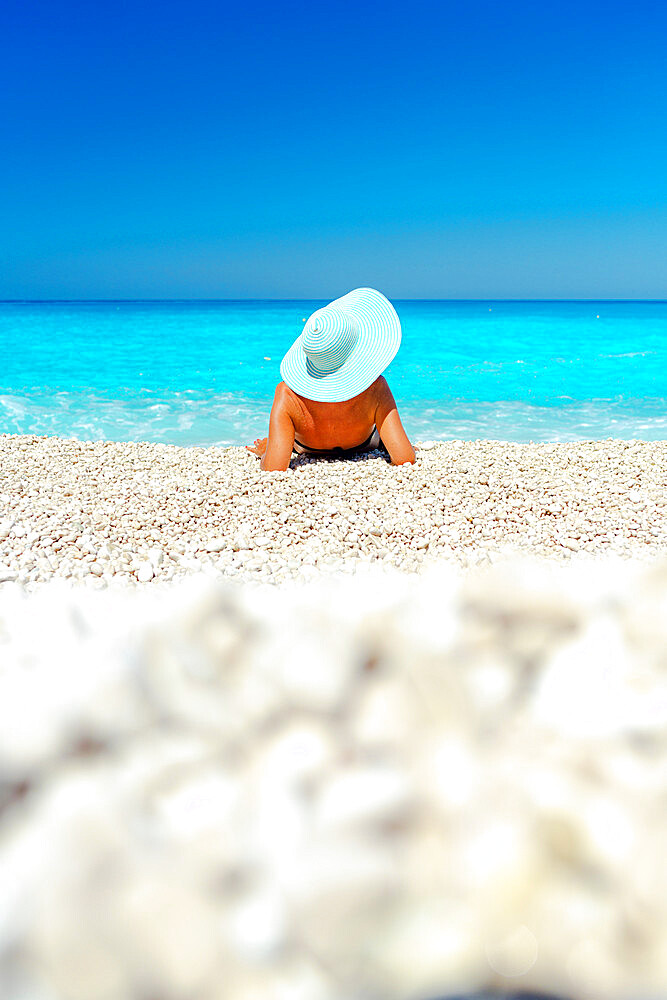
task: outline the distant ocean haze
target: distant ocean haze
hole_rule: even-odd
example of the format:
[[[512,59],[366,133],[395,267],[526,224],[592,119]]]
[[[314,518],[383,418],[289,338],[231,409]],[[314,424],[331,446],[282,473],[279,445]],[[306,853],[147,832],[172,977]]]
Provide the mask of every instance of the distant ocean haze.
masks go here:
[[[325,301],[271,301],[201,302],[0,302],[0,432],[58,435],[83,439],[140,440],[186,445],[241,444],[267,432],[269,411],[282,356],[301,331],[305,318]],[[401,350],[386,373],[408,433],[414,440],[485,439],[551,441],[616,438],[653,440],[667,437],[667,302],[566,302],[394,301],[404,330]]]

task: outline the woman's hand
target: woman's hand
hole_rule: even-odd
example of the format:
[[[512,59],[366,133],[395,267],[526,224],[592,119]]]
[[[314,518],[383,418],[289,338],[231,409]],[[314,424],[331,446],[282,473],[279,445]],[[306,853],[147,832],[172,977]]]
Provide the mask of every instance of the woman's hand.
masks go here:
[[[259,438],[255,440],[255,441],[253,446],[245,445],[246,449],[253,453],[257,455],[261,458],[265,454],[267,446],[268,438]]]

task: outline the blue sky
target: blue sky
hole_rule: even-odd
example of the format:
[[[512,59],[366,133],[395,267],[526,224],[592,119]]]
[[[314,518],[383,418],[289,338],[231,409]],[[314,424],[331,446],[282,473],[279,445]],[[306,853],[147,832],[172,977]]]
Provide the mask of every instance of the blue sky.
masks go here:
[[[161,298],[333,297],[361,284],[376,286],[393,298],[667,297],[667,6],[662,2],[551,3],[477,2],[328,2],[162,3],[5,0],[0,15],[0,298]]]

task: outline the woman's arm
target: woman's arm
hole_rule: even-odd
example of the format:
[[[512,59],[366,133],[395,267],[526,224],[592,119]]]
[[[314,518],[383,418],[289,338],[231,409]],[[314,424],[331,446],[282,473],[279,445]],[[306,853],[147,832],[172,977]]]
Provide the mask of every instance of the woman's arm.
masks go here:
[[[268,439],[258,439],[255,443],[255,447],[246,446],[250,451],[261,456],[260,469],[267,471],[282,471],[288,468],[293,448],[295,433],[294,425],[288,407],[288,401],[283,383],[277,386],[270,415]]]
[[[407,462],[414,463],[416,458],[414,449],[409,440],[401,422],[393,395],[385,378],[381,376],[377,382],[377,401],[375,422],[381,438],[389,453],[392,464],[399,465]]]

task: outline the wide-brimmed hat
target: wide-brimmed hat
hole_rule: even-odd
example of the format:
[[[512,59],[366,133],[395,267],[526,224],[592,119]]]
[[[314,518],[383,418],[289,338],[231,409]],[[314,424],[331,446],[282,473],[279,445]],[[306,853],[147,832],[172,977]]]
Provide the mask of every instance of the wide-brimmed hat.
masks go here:
[[[283,358],[280,368],[282,379],[297,394],[315,401],[341,402],[352,398],[368,388],[386,368],[397,353],[401,339],[400,321],[393,307],[386,297],[374,289],[358,287],[313,313],[307,321],[302,332]]]

